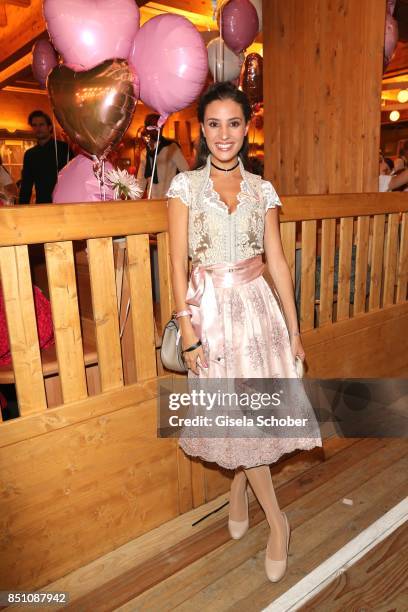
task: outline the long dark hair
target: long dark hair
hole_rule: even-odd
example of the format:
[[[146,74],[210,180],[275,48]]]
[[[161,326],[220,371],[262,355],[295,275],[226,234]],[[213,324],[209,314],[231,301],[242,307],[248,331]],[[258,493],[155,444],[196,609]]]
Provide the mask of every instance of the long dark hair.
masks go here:
[[[245,93],[240,90],[230,82],[218,82],[208,88],[206,92],[199,98],[197,116],[200,123],[204,123],[205,108],[212,102],[218,100],[231,100],[237,103],[241,106],[246,123],[250,121],[252,114],[251,105]],[[195,169],[201,168],[205,165],[210,152],[200,125],[200,137],[197,149]],[[249,148],[248,136],[245,136],[242,147],[238,154],[246,169],[250,168],[248,156]]]

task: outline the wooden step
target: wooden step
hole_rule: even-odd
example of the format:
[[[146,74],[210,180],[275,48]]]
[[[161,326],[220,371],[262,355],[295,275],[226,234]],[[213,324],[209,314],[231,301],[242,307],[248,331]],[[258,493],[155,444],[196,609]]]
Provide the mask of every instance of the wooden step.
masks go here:
[[[382,514],[407,495],[406,470],[408,466],[408,444],[402,440],[370,440],[366,439],[335,455],[330,460],[282,486],[277,492],[280,505],[287,513],[292,529],[288,571],[285,579],[275,584],[268,583],[263,568],[266,541],[269,530],[265,520],[251,521],[251,528],[245,538],[237,542],[228,539],[224,544],[143,593],[119,609],[123,611],[152,609],[221,612],[225,610],[244,611],[261,610]],[[341,500],[345,497],[352,498],[354,502],[353,506],[344,505]]]
[[[330,584],[300,608],[301,612],[343,612],[347,610],[391,610],[404,612],[407,608],[408,596],[407,586],[408,582],[408,526],[406,522],[374,547],[346,571],[337,576]]]
[[[240,542],[231,541],[227,528],[228,505],[193,526],[196,521],[223,505],[229,497],[224,495],[167,523],[47,586],[47,590],[69,590],[71,602],[67,607],[73,610],[171,610],[175,609],[220,611],[225,609],[260,610],[299,579],[302,573],[309,571],[407,494],[406,477],[408,446],[407,441],[388,439],[366,439],[360,440],[332,438],[324,441],[325,461],[296,473],[292,458],[290,471],[282,461],[279,473],[273,476],[279,502],[288,515],[293,529],[288,572],[283,581],[273,585],[266,580],[263,569],[263,558],[268,529],[262,512],[251,494],[250,507],[250,531]],[[354,500],[353,507],[342,503],[343,496]],[[278,479],[284,473],[285,479]]]

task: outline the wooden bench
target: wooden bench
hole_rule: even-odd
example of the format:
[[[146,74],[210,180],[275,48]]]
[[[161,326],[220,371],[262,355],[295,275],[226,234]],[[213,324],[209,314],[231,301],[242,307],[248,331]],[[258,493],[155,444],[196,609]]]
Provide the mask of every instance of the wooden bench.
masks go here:
[[[43,374],[48,408],[59,406],[62,402],[62,398],[61,387],[59,377],[59,370],[55,344],[40,351],[42,368]],[[100,392],[100,386],[98,368],[98,362],[96,344],[88,338],[83,340],[83,345],[84,359],[88,391],[88,395],[95,395]],[[0,366],[0,385],[14,384],[15,380],[12,362],[11,364]]]

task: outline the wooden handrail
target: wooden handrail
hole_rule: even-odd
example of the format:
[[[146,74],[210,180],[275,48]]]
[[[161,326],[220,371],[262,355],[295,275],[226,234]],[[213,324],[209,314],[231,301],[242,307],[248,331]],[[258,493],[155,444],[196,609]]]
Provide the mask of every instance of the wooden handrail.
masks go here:
[[[97,355],[98,383],[102,392],[123,388],[130,383],[154,378],[161,371],[156,365],[155,328],[151,281],[149,234],[157,236],[160,290],[160,318],[162,326],[169,319],[173,306],[171,284],[166,200],[140,200],[131,202],[117,202],[27,206],[0,208],[0,270],[20,412],[22,416],[45,411],[49,402],[45,395],[45,372],[42,365],[36,328],[28,244],[44,244],[50,297],[51,297],[62,402],[67,405],[91,394],[85,380],[87,376],[85,346],[89,329],[95,330]],[[342,322],[355,316],[407,302],[408,276],[408,197],[405,193],[284,196],[280,212],[282,244],[295,287],[301,333],[336,322]],[[86,239],[88,249],[84,264],[89,267],[89,291],[92,304],[87,312],[80,313],[78,271],[72,241]],[[113,240],[115,236],[124,236],[127,252],[127,296],[118,311],[118,279],[115,271]],[[127,341],[122,343],[122,315],[127,309],[131,302]]]
[[[14,246],[26,244],[46,243],[70,240],[79,240],[138,234],[160,233],[167,230],[167,209],[165,200],[139,200],[135,201],[67,204],[48,204],[44,205],[4,207],[0,208],[0,246]]]
[[[394,192],[392,193],[372,193],[350,194],[309,195],[295,196],[285,196],[281,198],[283,204],[281,218],[281,222],[306,221],[311,220],[328,219],[404,212],[408,212],[408,194],[403,192]]]
[[[71,240],[78,240],[134,234],[153,234],[167,231],[167,209],[165,200],[140,200],[136,201],[72,204],[64,204],[4,207],[0,207],[0,246],[10,246]],[[282,223],[290,222],[404,212],[408,212],[408,195],[403,192],[390,193],[344,194],[293,196],[282,196],[283,205],[280,217]]]

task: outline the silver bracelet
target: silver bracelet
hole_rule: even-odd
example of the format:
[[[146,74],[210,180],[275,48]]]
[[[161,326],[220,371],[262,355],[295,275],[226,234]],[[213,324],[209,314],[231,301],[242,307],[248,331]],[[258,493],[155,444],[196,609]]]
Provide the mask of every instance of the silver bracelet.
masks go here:
[[[174,315],[176,319],[183,317],[188,316],[192,317],[192,314],[190,310],[182,310],[174,313]]]
[[[300,332],[294,332],[296,333],[291,333],[290,336],[292,337],[296,336],[300,336]]]

